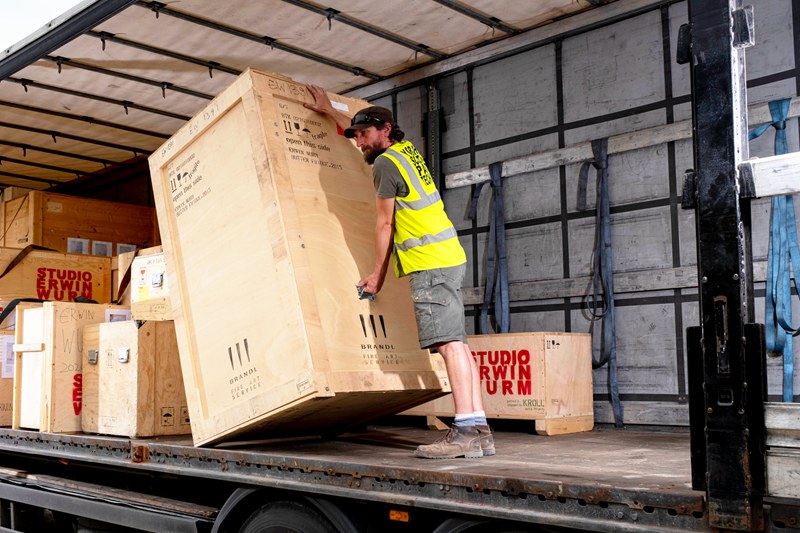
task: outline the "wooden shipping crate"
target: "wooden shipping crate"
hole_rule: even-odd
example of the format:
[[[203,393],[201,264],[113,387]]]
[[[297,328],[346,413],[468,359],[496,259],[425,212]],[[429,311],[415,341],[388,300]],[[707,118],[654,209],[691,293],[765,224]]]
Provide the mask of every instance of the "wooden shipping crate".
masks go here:
[[[157,246],[159,236],[153,208],[100,200],[75,197],[41,191],[33,191],[28,194],[2,203],[1,215],[3,231],[0,246],[20,248],[33,244],[65,253],[75,253],[113,256],[131,249]]]
[[[162,254],[160,258],[154,262],[163,264],[163,257],[161,245],[149,248],[140,249],[120,254],[112,259],[112,276],[113,302],[122,305],[131,306],[132,300],[140,301],[149,296],[162,296],[146,289],[142,291],[138,287],[145,284],[142,278],[148,273],[146,268],[144,272],[140,271],[133,277],[134,260],[138,257],[143,257]],[[155,319],[162,320],[169,320],[164,309],[158,308],[159,313],[152,318],[141,312],[142,316],[141,320]],[[145,265],[153,260],[143,259],[139,266]],[[165,276],[163,266],[157,269]],[[166,281],[162,290],[166,295]],[[137,291],[137,296],[132,296],[132,291]],[[169,303],[168,302],[154,302],[154,304]],[[145,297],[138,295],[143,292]]]
[[[191,432],[174,326],[172,321],[148,321],[137,327],[137,321],[131,321],[91,324],[83,328],[83,403],[81,421],[83,432],[125,436],[133,438],[185,434]]]
[[[13,409],[12,427],[32,429],[56,433],[75,433],[81,431],[82,389],[82,329],[88,324],[117,320],[126,320],[130,318],[129,310],[119,305],[58,302],[45,302],[37,305],[23,305],[17,312],[14,349],[15,355]]]
[[[352,142],[337,133],[335,122],[302,106],[313,101],[305,86],[276,75],[247,71],[149,158],[155,198],[195,445],[203,445],[247,434],[289,432],[339,432],[370,419],[403,410],[436,397],[449,390],[442,364],[419,346],[408,282],[389,275],[376,301],[358,300],[355,283],[372,271],[374,260],[375,194],[370,170]],[[363,101],[331,95],[333,103],[350,115],[369,104]]]
[[[132,263],[130,304],[133,320],[172,320],[172,311],[166,269],[166,263],[161,246],[139,251]]]
[[[13,332],[0,332],[0,356],[2,359],[0,363],[0,426],[6,427],[12,425],[12,409],[14,366],[14,354],[13,350],[14,336]]]
[[[111,258],[99,256],[88,256],[49,251],[35,250],[28,251],[15,248],[0,248],[0,302],[8,303],[11,299],[22,298],[36,298],[44,300],[72,301],[79,296],[102,303],[110,302],[111,295]]]
[[[34,189],[23,188],[21,187],[5,187],[2,192],[2,201],[8,201],[26,195]]]
[[[552,435],[592,430],[594,424],[591,352],[591,334],[535,332],[468,336],[469,347],[479,367],[485,411],[490,418],[535,420],[536,431],[541,434]],[[403,414],[452,417],[454,413],[453,396],[447,395],[409,410]]]

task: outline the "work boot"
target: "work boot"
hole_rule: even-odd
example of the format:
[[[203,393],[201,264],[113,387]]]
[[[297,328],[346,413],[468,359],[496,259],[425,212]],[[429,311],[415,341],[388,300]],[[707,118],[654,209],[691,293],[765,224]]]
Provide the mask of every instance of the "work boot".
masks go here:
[[[496,454],[492,431],[488,425],[475,425],[476,428],[480,437],[481,448],[483,456],[492,456]]]
[[[453,425],[442,438],[431,444],[418,446],[415,452],[415,456],[430,459],[444,459],[461,457],[472,458],[479,458],[483,456],[481,448],[481,438],[475,426],[459,427]]]

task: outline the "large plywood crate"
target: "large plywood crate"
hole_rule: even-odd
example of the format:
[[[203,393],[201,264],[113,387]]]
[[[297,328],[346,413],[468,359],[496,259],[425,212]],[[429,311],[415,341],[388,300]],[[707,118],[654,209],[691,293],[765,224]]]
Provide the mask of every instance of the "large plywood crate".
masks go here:
[[[419,348],[408,282],[389,276],[376,301],[357,300],[355,283],[372,271],[374,260],[375,194],[370,170],[355,145],[337,132],[335,122],[302,106],[313,101],[305,86],[276,75],[247,71],[149,158],[155,198],[195,445],[203,445],[248,434],[273,434],[289,432],[336,432],[378,416],[398,412],[436,397],[449,389],[443,367],[428,351]],[[363,101],[330,95],[337,106],[350,115],[369,104]]]
[[[534,420],[537,433],[551,435],[591,430],[594,424],[591,352],[591,335],[575,333],[533,332],[468,336],[469,347],[479,367],[485,411],[489,418]],[[412,409],[403,414],[452,417],[454,413],[453,396],[447,395]]]
[[[3,229],[0,246],[20,248],[33,244],[65,253],[75,253],[113,256],[133,248],[151,247],[158,244],[158,231],[153,208],[100,200],[75,197],[41,191],[32,191],[27,194],[2,203],[0,214]]]
[[[81,431],[82,391],[82,329],[87,325],[100,322],[130,319],[129,310],[118,305],[59,302],[45,302],[40,304],[26,304],[17,309],[17,319],[14,348],[15,356],[12,427],[31,429],[56,433],[76,433]]]
[[[83,328],[83,405],[81,423],[84,432],[124,436],[133,438],[185,434],[191,431],[174,327],[172,321],[149,321],[143,323],[132,321],[91,324]]]

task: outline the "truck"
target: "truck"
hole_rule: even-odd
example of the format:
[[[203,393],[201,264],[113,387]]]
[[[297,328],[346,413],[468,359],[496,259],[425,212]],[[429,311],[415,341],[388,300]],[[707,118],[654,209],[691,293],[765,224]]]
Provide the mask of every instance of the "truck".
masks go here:
[[[431,461],[411,457],[415,446],[433,439],[427,420],[399,415],[382,417],[340,435],[234,441],[195,447],[190,437],[127,438],[0,428],[0,527],[3,531],[312,532],[425,531],[435,532],[526,531],[552,532],[791,531],[800,528],[800,503],[790,270],[795,234],[791,197],[796,155],[798,2],[787,0],[655,0],[504,2],[417,0],[410,2],[330,2],[330,7],[303,0],[164,3],[150,0],[87,0],[0,55],[0,179],[4,188],[22,187],[148,205],[152,200],[146,159],[245,68],[261,68],[391,108],[410,139],[423,149],[468,257],[465,318],[470,333],[478,332],[486,314],[513,331],[593,332],[594,430],[555,436],[534,435],[524,422],[493,419],[497,456]],[[487,267],[489,234],[506,241],[507,255],[498,267],[508,286],[497,293]],[[494,199],[479,190],[491,181]]]

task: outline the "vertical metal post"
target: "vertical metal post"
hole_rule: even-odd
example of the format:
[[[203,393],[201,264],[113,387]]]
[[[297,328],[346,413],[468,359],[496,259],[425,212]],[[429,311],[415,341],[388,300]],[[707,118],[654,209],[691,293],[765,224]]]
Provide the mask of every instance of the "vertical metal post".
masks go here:
[[[696,214],[701,324],[699,329],[688,333],[687,339],[700,345],[689,346],[690,398],[694,485],[707,493],[709,526],[720,529],[758,531],[763,529],[762,497],[764,488],[764,424],[763,419],[765,346],[762,324],[754,324],[749,202],[740,200],[738,184],[738,165],[748,159],[745,68],[744,53],[741,36],[749,32],[740,0],[690,0],[691,66],[696,188]]]
[[[441,117],[440,94],[436,80],[431,80],[427,87],[427,111],[425,115],[426,124],[425,125],[427,150],[426,151],[426,163],[432,176],[436,179],[437,188],[442,189],[444,185],[441,172],[441,132],[440,121]]]

